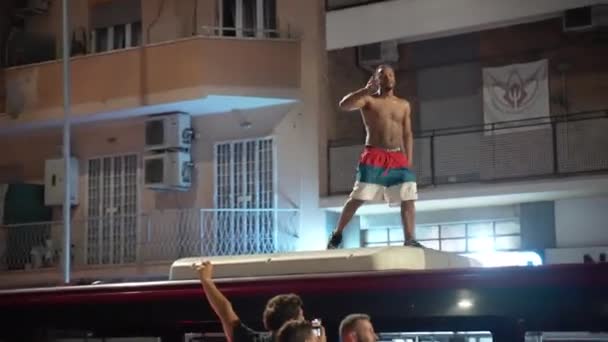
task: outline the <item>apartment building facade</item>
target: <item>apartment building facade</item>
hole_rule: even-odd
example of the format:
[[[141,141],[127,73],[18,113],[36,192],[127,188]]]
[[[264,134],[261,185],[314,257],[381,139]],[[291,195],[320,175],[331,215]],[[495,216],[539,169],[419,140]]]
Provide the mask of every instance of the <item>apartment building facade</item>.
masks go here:
[[[73,279],[80,281],[164,278],[172,261],[182,256],[250,253],[323,249],[351,186],[365,131],[357,114],[339,112],[336,103],[345,93],[364,85],[374,64],[387,61],[396,67],[398,82],[397,94],[412,102],[416,140],[414,162],[418,178],[417,237],[433,249],[468,254],[496,252],[504,254],[499,263],[579,262],[586,253],[597,261],[608,245],[605,210],[608,193],[606,124],[607,51],[601,28],[568,31],[563,28],[565,11],[584,6],[598,6],[602,1],[554,0],[508,4],[500,0],[459,0],[438,11],[429,1],[166,0],[72,0],[72,151],[78,165],[78,204],[72,208]],[[60,206],[44,206],[45,161],[61,158],[62,93],[61,88],[61,1],[41,1],[49,6],[33,11],[14,2],[12,15],[0,19],[7,33],[5,67],[0,72],[0,180],[11,203],[23,192],[36,199],[40,215],[16,221],[6,211],[0,237],[0,285],[8,287],[56,284],[62,281],[59,264],[62,222]],[[487,125],[483,107],[483,69],[546,60],[549,115],[527,125],[519,121]],[[180,191],[155,191],[146,187],[146,123],[151,114],[187,113],[195,136],[191,147],[192,185]],[[381,203],[370,203],[362,208],[345,235],[345,248],[402,243],[399,212]],[[389,52],[378,59],[378,45]],[[30,45],[45,47],[31,52]]]
[[[322,1],[261,0],[191,1],[171,0],[121,1],[70,1],[72,117],[72,152],[77,164],[77,203],[72,208],[72,253],[74,281],[166,277],[171,262],[179,257],[195,255],[256,253],[298,249],[298,243],[325,229],[318,206],[323,155],[317,141],[325,141],[323,126],[325,45],[324,5]],[[2,239],[3,270],[0,276],[3,287],[60,284],[62,221],[60,206],[46,204],[43,199],[48,160],[61,159],[63,106],[61,52],[61,1],[41,1],[34,9],[30,3],[16,1],[2,14],[7,32],[5,66],[0,73],[3,100],[0,109],[0,145],[3,151],[0,163],[0,183],[4,183],[5,207]],[[189,149],[191,184],[184,189],[157,191],[147,185],[146,158],[151,154],[146,148],[146,123],[152,115],[167,115],[185,113],[194,138]],[[24,205],[31,209],[29,214],[17,210]]]

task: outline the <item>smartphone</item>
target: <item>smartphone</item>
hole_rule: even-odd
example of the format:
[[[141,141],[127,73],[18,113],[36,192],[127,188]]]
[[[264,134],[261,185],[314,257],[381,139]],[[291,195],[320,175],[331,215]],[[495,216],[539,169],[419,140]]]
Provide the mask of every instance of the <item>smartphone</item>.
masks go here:
[[[311,322],[313,327],[313,331],[316,336],[321,336],[321,326],[322,324],[321,319],[316,318],[318,319],[313,319]]]

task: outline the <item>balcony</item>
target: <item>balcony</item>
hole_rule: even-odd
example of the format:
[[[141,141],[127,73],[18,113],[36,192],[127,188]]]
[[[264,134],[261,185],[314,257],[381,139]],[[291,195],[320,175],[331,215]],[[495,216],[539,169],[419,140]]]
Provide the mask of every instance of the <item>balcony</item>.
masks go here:
[[[299,211],[294,209],[193,209],[189,210],[165,210],[139,216],[124,216],[114,215],[72,221],[72,279],[76,282],[103,280],[162,279],[168,277],[169,267],[174,260],[185,257],[271,253],[294,250],[299,235]],[[54,285],[60,284],[63,222],[39,222],[34,223],[0,226],[0,287],[15,287]]]
[[[375,43],[388,40],[415,41],[441,37],[535,21],[541,18],[559,17],[564,10],[584,6],[605,4],[604,0],[539,0],[535,1],[519,0],[506,1],[500,0],[462,0],[436,1],[394,0],[390,1],[374,0],[328,0],[326,40],[328,50],[333,50]]]
[[[374,3],[388,1],[390,0],[328,0],[326,3],[326,11],[330,11],[341,10],[353,7],[368,5]]]
[[[422,190],[421,199],[442,199],[443,196],[424,196],[436,189],[451,188],[447,185],[468,183],[485,184],[494,184],[514,181],[546,179],[608,172],[608,137],[605,133],[608,128],[608,111],[601,111],[520,121],[514,121],[489,125],[471,126],[423,132],[415,138],[414,151],[414,167],[416,172],[418,185]],[[329,195],[347,194],[352,188],[355,175],[354,169],[363,146],[352,142],[336,141],[330,142],[329,153]],[[474,187],[468,184],[464,190],[469,196],[473,194]],[[341,201],[327,201],[327,207],[341,205]],[[574,188],[565,190],[574,194],[585,189]],[[516,189],[503,189],[497,192],[515,193]]]
[[[204,111],[205,105],[201,100],[210,95],[274,98],[294,98],[300,83],[300,49],[298,40],[277,38],[269,39],[199,36],[180,40],[109,52],[72,58],[72,70],[73,112],[76,120],[102,113],[114,113],[118,116],[133,108],[169,104],[185,104],[162,109],[169,110]],[[60,120],[63,114],[62,79],[62,61],[53,61],[37,64],[4,69],[4,80],[0,88],[6,88],[6,112],[16,119],[0,121],[2,127],[40,122],[51,122]],[[151,113],[136,113],[142,115]]]

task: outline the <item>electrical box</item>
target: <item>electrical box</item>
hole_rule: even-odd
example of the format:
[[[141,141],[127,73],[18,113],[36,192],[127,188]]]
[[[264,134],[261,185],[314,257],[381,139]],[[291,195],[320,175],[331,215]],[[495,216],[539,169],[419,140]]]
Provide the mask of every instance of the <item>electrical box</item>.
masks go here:
[[[78,205],[78,193],[79,175],[78,160],[72,157],[70,160],[70,179],[66,180],[64,165],[64,159],[53,159],[45,161],[45,176],[44,201],[46,206],[63,206],[65,182],[70,180],[70,201],[71,205]]]

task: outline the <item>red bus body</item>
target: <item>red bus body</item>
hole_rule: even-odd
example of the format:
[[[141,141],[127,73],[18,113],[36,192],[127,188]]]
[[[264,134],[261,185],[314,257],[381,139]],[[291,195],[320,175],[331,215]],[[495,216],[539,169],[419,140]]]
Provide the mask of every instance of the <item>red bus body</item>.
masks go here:
[[[362,312],[371,315],[377,331],[491,331],[495,341],[522,340],[525,333],[543,331],[608,331],[608,263],[530,267],[480,268],[423,271],[375,272],[364,274],[333,274],[251,279],[227,279],[218,281],[218,286],[232,302],[239,316],[252,327],[261,329],[261,314],[266,300],[274,294],[291,292],[302,295],[306,318],[322,318],[331,339],[335,338],[339,322],[347,313]],[[196,281],[168,281],[143,283],[97,285],[6,291],[0,292],[0,310],[3,314],[0,341],[42,340],[52,331],[85,331],[92,336],[163,336],[163,341],[182,340],[185,332],[217,332],[221,330],[216,317],[204,299],[201,287]],[[471,304],[466,307],[459,305],[464,299]]]

